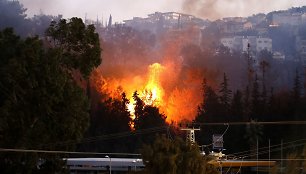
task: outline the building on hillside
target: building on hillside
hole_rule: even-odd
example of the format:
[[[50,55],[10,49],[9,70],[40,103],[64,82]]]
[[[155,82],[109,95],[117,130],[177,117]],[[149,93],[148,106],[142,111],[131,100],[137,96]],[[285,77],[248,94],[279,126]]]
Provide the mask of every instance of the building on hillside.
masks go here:
[[[243,25],[243,29],[245,30],[249,30],[253,28],[253,24],[250,22],[245,22]]]
[[[223,18],[223,19],[219,21],[221,25],[219,27],[221,32],[227,34],[232,34],[242,32],[248,30],[253,29],[253,25],[252,22],[248,21],[247,20],[246,18],[238,17],[231,17],[227,18]]]
[[[302,21],[302,23],[306,23],[306,13],[305,13],[301,15]]]
[[[302,14],[300,13],[293,13],[293,14],[286,12],[282,12],[284,13],[276,13],[272,15],[272,25],[282,25],[286,24],[290,25],[294,25],[296,26],[301,24],[302,22]]]
[[[273,59],[281,61],[284,61],[285,59],[285,55],[279,52],[274,52],[273,55]]]
[[[255,52],[257,51],[256,46],[257,42],[256,41],[257,37],[255,36],[247,36],[243,38],[242,41],[242,50],[243,52],[247,52],[248,50],[248,43],[250,46],[250,50],[251,52]]]
[[[245,36],[247,37],[239,36],[235,36],[233,37],[229,37],[221,38],[220,41],[222,45],[227,47],[232,51],[237,51],[246,52],[248,49],[248,43],[250,46],[250,51],[255,52],[259,52],[263,50],[268,50],[266,51],[272,52],[272,39],[268,38],[264,38],[255,36]]]
[[[297,53],[299,53],[301,61],[306,68],[306,39],[298,37],[296,39],[296,49]]]
[[[249,20],[253,25],[254,26],[255,26],[266,21],[267,21],[266,16],[264,13],[258,13],[260,14],[253,15],[248,18],[248,22]]]
[[[247,21],[247,19],[243,17],[226,17],[222,19],[224,22],[232,22],[243,23]]]
[[[235,49],[234,48],[234,38],[232,37],[228,37],[224,38],[221,38],[220,41],[223,46],[227,47],[231,50]]]
[[[231,22],[227,22],[223,24],[221,29],[222,33],[227,33],[229,34],[236,33],[244,31],[244,25],[243,23],[230,21]]]
[[[300,56],[300,60],[304,67],[304,73],[306,74],[306,38],[297,37],[296,42],[296,50]],[[305,74],[304,77],[304,86],[306,89],[306,76]]]
[[[192,15],[174,12],[168,12],[164,13],[158,12],[154,12],[156,13],[149,14],[147,18],[134,17],[133,19],[124,21],[125,26],[127,26],[138,29],[139,30],[148,30],[154,33],[158,33],[162,31],[166,31],[170,29],[185,29],[191,27],[195,27],[201,29],[205,28],[208,24],[208,21],[203,20]]]
[[[242,51],[242,43],[243,37],[241,36],[235,36],[233,37],[221,38],[221,40],[220,41],[223,46],[227,47],[232,51]]]
[[[256,51],[259,52],[263,50],[268,50],[266,51],[272,52],[272,39],[268,38],[263,38],[259,37],[261,38],[256,38]]]

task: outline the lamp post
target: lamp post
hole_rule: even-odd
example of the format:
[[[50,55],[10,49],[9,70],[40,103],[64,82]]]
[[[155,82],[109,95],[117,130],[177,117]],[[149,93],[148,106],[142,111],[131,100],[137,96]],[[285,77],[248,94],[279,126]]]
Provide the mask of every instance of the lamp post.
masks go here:
[[[137,166],[136,168],[137,162],[138,162],[142,161],[140,159],[137,159],[132,161],[134,164],[134,170],[136,173],[137,170]]]
[[[136,171],[136,160],[131,161],[134,163],[134,171]]]
[[[107,155],[104,157],[109,158],[110,161],[109,166],[109,173],[111,174],[111,164],[112,166],[111,161],[111,157],[110,157]]]

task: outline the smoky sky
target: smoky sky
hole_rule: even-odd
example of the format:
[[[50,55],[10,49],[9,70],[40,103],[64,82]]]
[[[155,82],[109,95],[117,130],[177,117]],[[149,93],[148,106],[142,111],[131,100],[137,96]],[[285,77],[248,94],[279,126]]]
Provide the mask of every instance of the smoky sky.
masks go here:
[[[180,12],[194,15],[201,18],[213,20],[229,16],[247,16],[258,13],[267,13],[274,10],[288,9],[294,6],[301,6],[306,5],[306,0],[19,0],[28,10],[27,11],[28,16],[30,17],[41,12],[45,14],[56,15],[61,14],[66,18],[75,17],[73,16],[84,18],[86,16],[94,20],[97,18],[107,20],[107,19],[111,13],[114,21],[119,22],[136,17],[145,17],[149,14],[157,11],[162,12]]]
[[[199,17],[206,18],[212,20],[221,19],[219,18],[228,17],[247,16],[258,13],[267,13],[276,10],[284,10],[293,7],[306,5],[306,0],[184,0],[182,6],[182,10],[186,13],[191,13]]]
[[[66,18],[74,17],[75,16],[83,18],[86,14],[88,18],[95,20],[97,18],[107,20],[110,14],[111,14],[115,22],[121,22],[124,20],[130,19],[134,17],[145,17],[149,14],[158,11],[164,12],[169,11],[180,11],[181,5],[182,0],[20,0],[24,7],[28,9],[28,16],[32,16],[41,12],[54,15],[61,14]]]

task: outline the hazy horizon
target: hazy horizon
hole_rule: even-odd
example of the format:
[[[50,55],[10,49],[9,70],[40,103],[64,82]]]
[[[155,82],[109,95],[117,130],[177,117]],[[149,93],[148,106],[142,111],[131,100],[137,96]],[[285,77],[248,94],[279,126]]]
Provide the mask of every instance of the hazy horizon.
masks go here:
[[[49,1],[41,0],[19,0],[27,9],[26,13],[30,17],[36,14],[45,13],[43,14],[54,15],[62,14],[64,18],[78,17],[83,18],[86,16],[90,19],[95,20],[97,19],[106,21],[111,13],[114,22],[122,22],[125,20],[131,19],[134,17],[146,17],[148,14],[156,12],[167,12],[172,11],[190,14],[200,18],[213,20],[225,17],[231,17],[240,16],[244,17],[259,13],[266,13],[277,10],[285,10],[292,7],[298,7],[306,5],[306,1],[300,0],[265,0],[265,3],[258,3],[258,0],[252,0],[248,1],[240,0],[230,0],[226,1],[222,0],[157,0],[150,0],[115,0],[108,2],[105,0],[92,0],[88,1],[82,0],[64,0],[66,1],[56,0]]]

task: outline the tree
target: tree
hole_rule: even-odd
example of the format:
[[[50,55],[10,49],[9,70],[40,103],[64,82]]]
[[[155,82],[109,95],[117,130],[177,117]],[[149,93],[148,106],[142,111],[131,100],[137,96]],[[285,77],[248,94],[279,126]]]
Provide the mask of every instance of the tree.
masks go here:
[[[253,81],[255,70],[254,69],[254,61],[252,56],[251,47],[251,46],[248,42],[247,49],[247,53],[246,51],[245,56],[247,60],[247,79],[248,81],[247,86],[250,87]]]
[[[198,114],[196,117],[196,121],[199,122],[211,122],[218,121],[223,118],[220,118],[221,114],[220,111],[219,107],[220,108],[219,98],[215,91],[214,92],[213,88],[208,85],[205,79],[204,78],[203,85],[203,101],[199,107],[198,110]]]
[[[100,59],[101,51],[99,39],[99,35],[95,31],[95,27],[92,25],[85,26],[82,19],[74,17],[67,22],[67,19],[62,19],[58,22],[52,21],[50,26],[46,32],[47,39],[52,49],[58,52],[59,56],[61,57],[60,62],[61,66],[69,72],[71,73],[74,70],[78,70],[82,74],[84,78],[88,78],[91,71],[101,63],[101,57]]]
[[[135,117],[134,122],[138,122],[138,121],[143,114],[143,110],[145,106],[145,104],[141,99],[139,96],[139,95],[136,90],[133,94],[133,98],[135,102],[135,110],[134,108],[135,112]],[[135,128],[136,130],[136,127]]]
[[[199,107],[198,108],[198,112],[196,117],[195,120],[196,123],[207,123],[224,122],[224,117],[223,113],[220,108],[222,106],[219,101],[219,97],[216,93],[212,87],[207,84],[206,79],[204,79],[203,82],[202,86],[203,92],[203,100]],[[197,135],[197,141],[198,139],[200,144],[206,144],[210,143],[208,138],[206,137],[210,137],[216,132],[220,129],[220,127],[208,126],[204,129],[206,130],[201,130]]]
[[[220,97],[220,103],[223,108],[225,116],[227,114],[228,116],[230,107],[231,94],[233,92],[229,89],[228,84],[228,79],[225,73],[224,72],[223,81],[220,85],[220,91],[219,89]]]
[[[72,52],[77,55],[76,50],[67,50],[63,51],[57,48],[45,49],[43,42],[36,37],[23,40],[18,37],[14,34],[12,29],[6,29],[0,32],[0,46],[1,50],[0,73],[0,100],[0,146],[4,148],[21,149],[69,150],[73,149],[76,144],[64,144],[58,143],[69,140],[76,142],[81,138],[84,132],[88,128],[89,104],[87,98],[83,90],[61,64],[64,57]],[[63,170],[63,167],[56,167],[53,165],[63,164],[61,157],[57,155],[51,156],[34,153],[29,154],[25,153],[1,153],[0,164],[0,168],[3,173],[32,173],[44,170],[53,173],[57,170]],[[92,50],[87,50],[88,56],[96,54],[96,52]],[[38,167],[39,161],[44,161]],[[95,52],[95,53],[89,53],[91,51]],[[89,67],[94,68],[95,65]]]
[[[165,131],[168,125],[166,121],[166,116],[162,113],[160,113],[159,108],[151,105],[145,105],[145,104],[139,97],[137,91],[135,91],[133,95],[134,101],[136,101],[135,106],[135,119],[133,120],[135,131],[139,131],[150,128],[165,128]],[[136,136],[137,140],[136,147],[141,147],[142,144],[145,143],[149,144],[153,142],[154,138],[154,136],[142,135]]]
[[[302,90],[302,86],[300,78],[299,72],[300,71],[296,70],[294,81],[294,85],[292,93],[293,103],[296,107],[297,106],[300,104],[302,95],[301,96]]]
[[[243,97],[242,92],[239,90],[237,90],[234,94],[231,104],[231,116],[232,116],[231,120],[234,121],[243,121],[243,100],[242,102]]]
[[[259,87],[257,75],[256,74],[255,79],[253,83],[252,94],[252,105],[251,109],[252,107],[251,113],[255,118],[259,118],[257,117],[261,114],[260,101],[260,96]]]
[[[91,142],[86,143],[82,143],[79,147],[82,151],[111,152],[122,152],[122,151],[126,152],[131,151],[129,140],[124,137],[119,138],[111,138],[111,136],[105,136],[106,135],[127,133],[131,131],[130,125],[131,121],[130,113],[127,108],[128,102],[129,102],[126,97],[125,93],[122,93],[120,99],[109,98],[99,102],[91,115],[90,126],[84,138],[99,137],[105,137],[99,140]]]
[[[248,121],[250,119],[251,111],[251,103],[250,90],[249,86],[246,86],[246,88],[244,92],[243,103],[244,107],[243,105],[244,109],[244,121]]]
[[[145,166],[145,170],[144,173],[153,174],[157,173],[172,174],[193,174],[191,173],[204,174],[208,173],[213,174],[218,172],[212,165],[208,163],[209,159],[205,156],[202,156],[199,149],[197,145],[183,142],[182,140],[177,138],[173,141],[168,139],[164,135],[160,136],[157,136],[153,144],[151,145],[145,145],[141,151],[141,152]]]
[[[266,74],[267,70],[270,66],[269,59],[271,59],[272,55],[271,53],[266,50],[264,50],[260,52],[261,59],[259,63],[260,68],[262,75],[262,82],[263,86],[266,86],[266,82],[265,84],[266,78]]]
[[[135,106],[135,113],[134,126],[135,130],[139,130],[144,129],[156,127],[162,127],[167,125],[166,121],[166,117],[164,114],[160,113],[159,108],[149,105],[145,105],[144,103],[139,97],[136,91],[133,96],[134,100],[136,101]]]

